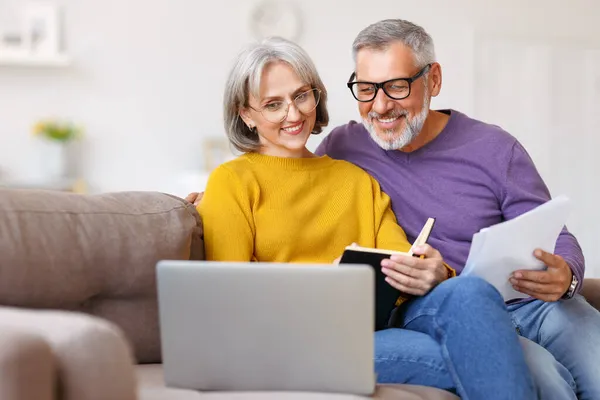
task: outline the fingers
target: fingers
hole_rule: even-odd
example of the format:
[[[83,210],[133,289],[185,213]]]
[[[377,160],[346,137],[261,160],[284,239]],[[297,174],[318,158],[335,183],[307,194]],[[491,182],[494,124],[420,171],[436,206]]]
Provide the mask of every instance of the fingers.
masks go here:
[[[404,293],[418,296],[422,296],[427,292],[427,288],[423,285],[421,281],[415,279],[395,272],[390,270],[386,272],[391,272],[395,277],[388,276],[384,279],[393,287]]]
[[[420,269],[429,269],[438,262],[435,257],[422,259],[419,257],[399,255],[391,255],[390,260],[396,263]]]
[[[204,194],[204,192],[200,192],[202,193],[199,193],[194,203],[194,205],[198,205],[202,199]]]
[[[420,256],[424,255],[426,259],[422,259],[419,257],[403,255],[399,255],[397,254],[390,257],[391,260],[401,264],[408,265],[417,268],[421,268],[425,269],[430,268],[437,263],[442,260],[442,257],[438,250],[435,249],[429,245],[427,244],[421,246],[417,246],[414,250],[414,255]]]
[[[196,200],[199,194],[198,192],[193,192],[189,194],[184,199],[190,203],[194,203]]]
[[[547,266],[549,267],[553,267],[557,266],[558,263],[557,256],[551,253],[544,251],[540,249],[536,249],[534,253],[534,256],[541,261]]]
[[[382,263],[382,271],[386,276],[386,281],[394,287],[406,293],[416,295],[423,295],[429,291],[436,283],[436,277],[435,270],[429,269],[422,269],[414,268],[410,266],[397,263],[390,260],[384,260]]]
[[[513,277],[518,280],[522,280],[541,283],[553,283],[553,276],[546,271],[538,271],[520,270],[514,272]]]
[[[515,289],[515,290],[520,291],[526,290],[530,292],[546,295],[547,294],[555,294],[557,291],[556,285],[551,284],[539,283],[533,281],[521,280],[517,280],[511,277],[509,280]]]
[[[424,245],[417,246],[414,250],[414,254],[419,255],[423,255],[427,258],[441,258],[441,255],[438,250],[434,249],[433,247],[428,244],[424,244]]]
[[[388,270],[395,271],[401,274],[418,279],[423,278],[426,273],[426,271],[422,269],[415,268],[404,264],[397,263],[393,261],[389,260],[383,260],[381,264],[383,268]]]
[[[549,267],[544,271],[533,271],[521,270],[517,271],[508,279],[515,290],[545,301],[555,301],[561,298],[568,288],[572,278],[572,271],[562,257],[537,249],[534,253],[536,257]]]
[[[515,290],[532,297],[543,301],[550,302],[557,301],[561,296],[553,294],[545,294],[526,289],[516,289],[515,287]]]
[[[421,296],[425,294],[440,282],[446,278],[447,272],[443,264],[443,260],[440,253],[435,249],[427,244],[414,249],[414,254],[420,256],[424,254],[425,258],[401,255],[393,255],[388,259],[382,261],[382,271],[386,276],[386,280],[390,285],[403,292],[408,294]]]

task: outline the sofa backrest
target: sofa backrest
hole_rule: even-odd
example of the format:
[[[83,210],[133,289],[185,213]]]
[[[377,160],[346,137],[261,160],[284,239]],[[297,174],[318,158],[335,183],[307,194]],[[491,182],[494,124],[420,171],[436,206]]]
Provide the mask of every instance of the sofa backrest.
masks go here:
[[[48,191],[0,189],[0,305],[45,309],[59,309],[81,311],[108,319],[120,326],[131,342],[139,363],[157,362],[161,360],[155,274],[156,263],[162,259],[203,259],[202,224],[194,206],[181,199],[166,194],[150,192],[125,192],[96,195],[85,195]]]

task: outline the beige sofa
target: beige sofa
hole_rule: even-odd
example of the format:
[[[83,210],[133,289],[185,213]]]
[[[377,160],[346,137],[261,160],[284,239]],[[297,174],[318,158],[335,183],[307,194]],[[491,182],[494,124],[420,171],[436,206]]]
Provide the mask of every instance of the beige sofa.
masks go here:
[[[0,189],[0,400],[118,400],[267,399],[350,399],[356,396],[316,393],[202,393],[165,387],[162,374],[155,277],[155,263],[162,259],[203,259],[202,224],[193,206],[178,198],[160,193],[130,192],[91,196],[54,192]],[[379,386],[374,399],[457,399],[453,395],[437,389],[406,385]],[[599,282],[589,284],[596,306],[600,303]]]

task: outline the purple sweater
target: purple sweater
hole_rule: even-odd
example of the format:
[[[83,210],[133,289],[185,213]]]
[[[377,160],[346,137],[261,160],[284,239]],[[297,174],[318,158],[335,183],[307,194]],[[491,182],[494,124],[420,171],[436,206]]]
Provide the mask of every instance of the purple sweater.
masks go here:
[[[515,217],[549,200],[549,191],[525,149],[513,136],[496,126],[478,121],[454,110],[442,111],[450,114],[449,122],[437,138],[418,150],[409,153],[382,150],[370,137],[363,125],[354,121],[334,129],[322,142],[316,152],[320,155],[326,154],[333,158],[346,160],[361,167],[377,179],[383,190],[391,197],[393,209],[400,225],[404,228],[409,240],[413,242],[428,217],[436,217],[436,223],[428,243],[440,251],[446,262],[460,273],[466,263],[473,235],[481,229]],[[584,275],[584,258],[577,240],[565,227],[558,238],[554,252],[565,259],[581,283]]]

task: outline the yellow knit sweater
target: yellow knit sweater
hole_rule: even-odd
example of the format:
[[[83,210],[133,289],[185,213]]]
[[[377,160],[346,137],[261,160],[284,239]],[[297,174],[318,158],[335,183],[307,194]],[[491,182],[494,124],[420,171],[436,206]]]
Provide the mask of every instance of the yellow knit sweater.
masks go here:
[[[361,246],[408,251],[410,245],[403,230],[397,223],[390,205],[390,198],[381,191],[378,182],[359,167],[345,161],[334,160],[326,156],[311,158],[282,158],[251,153],[241,156],[216,168],[211,175],[198,209],[203,221],[206,259],[220,261],[298,262],[319,263],[331,263],[342,254],[344,248],[354,242]]]

